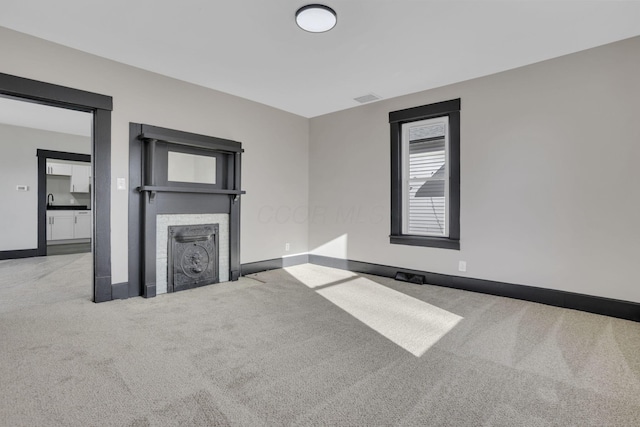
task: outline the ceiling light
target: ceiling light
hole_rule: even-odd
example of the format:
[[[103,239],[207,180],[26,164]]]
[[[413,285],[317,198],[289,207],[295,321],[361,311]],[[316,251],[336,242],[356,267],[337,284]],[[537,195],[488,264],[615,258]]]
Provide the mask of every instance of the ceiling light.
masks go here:
[[[301,7],[296,13],[296,22],[299,27],[308,32],[319,33],[329,31],[336,25],[337,19],[336,12],[331,8],[327,6],[318,4],[311,4]]]

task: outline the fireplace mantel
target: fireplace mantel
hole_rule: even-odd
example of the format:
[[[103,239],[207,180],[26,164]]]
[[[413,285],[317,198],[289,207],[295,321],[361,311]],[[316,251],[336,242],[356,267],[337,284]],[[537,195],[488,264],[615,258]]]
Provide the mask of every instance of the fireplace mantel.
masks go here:
[[[239,142],[141,124],[130,124],[130,183],[129,206],[129,296],[143,295],[148,298],[164,291],[163,286],[166,282],[158,277],[164,272],[158,268],[158,256],[157,247],[167,243],[157,241],[158,217],[172,215],[226,215],[228,227],[227,264],[224,272],[220,270],[220,279],[235,281],[240,275],[240,200],[242,193],[240,182],[242,146]],[[215,179],[210,183],[173,182],[168,179],[168,152],[174,152],[215,158]]]

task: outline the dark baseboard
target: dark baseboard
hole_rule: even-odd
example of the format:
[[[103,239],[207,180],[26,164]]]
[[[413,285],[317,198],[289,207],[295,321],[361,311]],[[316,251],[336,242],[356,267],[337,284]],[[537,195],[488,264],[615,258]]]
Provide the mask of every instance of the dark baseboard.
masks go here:
[[[15,259],[34,257],[38,256],[38,249],[28,249],[26,250],[18,250],[4,251],[0,251],[0,260]]]
[[[129,286],[128,282],[125,282],[121,283],[111,284],[112,292],[112,298],[113,300],[120,299],[127,299],[129,296],[128,286]]]
[[[279,258],[243,264],[241,266],[241,274],[244,276],[249,274],[253,274],[258,272],[287,267],[308,263],[309,261],[309,255],[305,254],[288,257]]]
[[[47,245],[47,256],[58,255],[63,255],[83,253],[87,253],[91,252],[91,242],[90,241],[83,243],[72,243],[53,245]]]
[[[424,275],[428,284],[512,298],[614,317],[633,321],[640,322],[640,304],[631,302],[569,292],[543,288],[464,277],[447,275],[357,261],[314,255],[309,255],[309,263],[363,273],[392,278],[399,272],[420,275]]]

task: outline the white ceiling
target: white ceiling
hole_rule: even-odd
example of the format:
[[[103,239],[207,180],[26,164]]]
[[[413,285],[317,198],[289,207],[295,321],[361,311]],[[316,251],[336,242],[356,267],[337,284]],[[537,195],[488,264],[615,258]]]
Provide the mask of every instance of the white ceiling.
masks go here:
[[[314,34],[300,30],[293,20],[298,7],[318,0],[111,0],[105,1],[69,0],[1,0],[0,25],[114,60],[259,102],[307,117],[311,117],[359,105],[353,98],[372,93],[387,98],[428,89],[509,69],[635,36],[640,35],[640,1],[526,0],[328,0],[323,2],[337,11],[338,25],[328,33]]]
[[[93,115],[89,113],[44,105],[7,98],[0,97],[0,123],[55,132],[91,137],[93,126]]]

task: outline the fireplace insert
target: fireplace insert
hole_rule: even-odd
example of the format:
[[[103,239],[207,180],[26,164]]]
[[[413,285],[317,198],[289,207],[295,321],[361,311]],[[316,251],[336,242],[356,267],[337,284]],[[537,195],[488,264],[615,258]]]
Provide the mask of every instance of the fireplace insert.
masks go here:
[[[218,262],[219,240],[219,224],[201,224],[193,225],[169,226],[168,239],[168,271],[167,292],[175,292],[219,282],[219,267]]]

